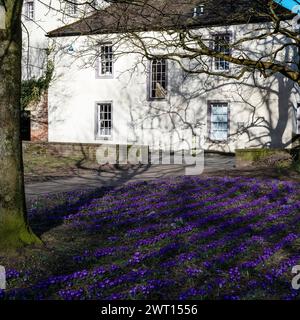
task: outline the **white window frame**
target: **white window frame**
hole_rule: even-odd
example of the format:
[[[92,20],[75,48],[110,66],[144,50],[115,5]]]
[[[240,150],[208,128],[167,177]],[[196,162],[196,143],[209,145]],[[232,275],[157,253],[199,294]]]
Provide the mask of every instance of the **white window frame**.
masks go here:
[[[113,78],[114,76],[114,57],[113,44],[111,43],[102,43],[100,47],[100,54],[98,59],[97,60],[96,77],[99,78]],[[107,72],[107,66],[109,70]]]
[[[78,11],[77,0],[69,0],[72,2],[67,2],[66,0],[65,7],[65,13],[69,15],[76,15]]]
[[[219,141],[217,142],[227,141],[229,136],[230,120],[229,118],[230,116],[229,102],[209,102],[209,106],[210,110],[209,113],[210,129],[209,136],[212,141]],[[226,108],[226,115],[223,111],[223,113],[215,113],[213,112],[214,108]],[[218,127],[222,127],[218,124],[222,124],[226,124],[226,131],[223,129],[215,129]],[[226,132],[226,137],[224,136],[219,136],[215,133],[218,132]],[[226,116],[226,121],[221,121],[220,119],[224,118],[225,114]]]
[[[34,0],[27,0],[25,3],[25,16],[26,20],[34,20],[35,14],[35,5]]]
[[[148,99],[151,100],[165,100],[167,96],[168,90],[168,64],[167,59],[152,59],[154,60],[150,60],[148,88]],[[156,73],[154,73],[154,62],[156,65]],[[159,72],[158,68],[159,64],[161,64],[160,68],[162,69]]]
[[[203,4],[199,4],[201,5],[196,5],[198,6],[194,7],[193,13],[193,17],[198,17],[203,15],[204,13],[204,6]]]
[[[217,43],[217,38],[220,37],[228,37],[228,44],[230,44],[232,40],[232,34],[229,32],[223,32],[221,33],[216,33],[212,35],[213,39],[212,42],[213,50],[216,51],[226,54],[230,54],[231,52],[230,47],[226,48],[218,48],[217,46],[221,47]],[[230,63],[221,58],[218,58],[214,57],[212,63],[213,64],[212,67],[214,71],[222,72],[226,72],[230,71]],[[225,67],[221,67],[222,63]],[[225,47],[224,44],[223,47]]]
[[[96,102],[96,113],[95,111],[96,124],[95,133],[96,139],[107,140],[111,140],[113,135],[113,105],[112,101],[99,101],[101,102]],[[110,123],[108,126],[104,125],[105,122]],[[110,116],[105,116],[106,114],[110,114]]]
[[[90,6],[95,7],[99,6],[98,5],[98,0],[92,0],[90,1],[89,2]]]

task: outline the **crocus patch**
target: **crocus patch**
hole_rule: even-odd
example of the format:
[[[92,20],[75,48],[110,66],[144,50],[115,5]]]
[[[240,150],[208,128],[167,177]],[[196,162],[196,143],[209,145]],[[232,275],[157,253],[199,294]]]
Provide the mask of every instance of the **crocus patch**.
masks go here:
[[[66,240],[68,248],[63,259],[56,262],[58,267],[55,272],[39,273],[28,262],[22,270],[7,269],[7,290],[0,292],[0,299],[225,299],[298,299],[300,295],[298,291],[292,289],[292,267],[300,263],[300,184],[285,181],[248,178],[190,177],[181,177],[134,183],[116,188],[108,188],[91,192],[81,191],[46,197],[32,201],[29,216],[33,223],[52,226],[55,231],[51,237],[70,236]],[[82,243],[79,247],[71,242],[77,238]]]

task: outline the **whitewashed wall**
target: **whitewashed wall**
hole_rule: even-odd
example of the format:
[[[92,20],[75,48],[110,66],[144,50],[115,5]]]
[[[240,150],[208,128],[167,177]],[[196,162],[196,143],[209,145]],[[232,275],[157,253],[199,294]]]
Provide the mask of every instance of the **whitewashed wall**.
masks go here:
[[[0,5],[0,29],[5,29],[5,10],[3,5],[1,3]]]
[[[186,128],[193,127],[204,149],[232,152],[238,148],[261,147],[290,147],[295,125],[295,106],[300,100],[293,83],[280,76],[265,79],[257,73],[244,77],[241,81],[231,80],[204,75],[188,76],[175,64],[169,61],[168,94],[166,101],[147,101],[147,70],[148,64],[138,53],[132,53],[128,43],[118,44],[117,52],[128,52],[117,57],[114,66],[114,77],[110,79],[98,79],[95,75],[94,50],[85,51],[91,40],[87,37],[55,38],[58,50],[60,44],[64,49],[55,52],[55,78],[49,91],[49,142],[105,143],[128,144],[133,142],[150,145],[155,149],[158,145],[168,149],[170,138],[176,146],[184,134],[188,137],[188,145],[192,146],[191,130]],[[208,101],[217,101],[228,102],[230,107],[230,137],[226,143],[214,143],[208,141],[207,114]],[[109,102],[113,103],[113,130],[112,141],[98,140],[95,134],[95,106],[97,102]],[[227,27],[235,37],[252,27],[252,25]],[[252,45],[258,50],[264,51],[268,49],[265,44],[257,42]],[[67,49],[71,43],[75,51],[70,53]],[[244,131],[238,128],[238,123],[243,123]],[[103,36],[99,36],[95,38],[99,42]],[[195,128],[197,122],[200,126]]]
[[[70,15],[66,10],[66,4],[64,0],[34,0],[34,18],[29,20],[26,16],[26,0],[24,0],[22,19],[23,27],[22,25],[23,35],[23,54],[22,73],[24,79],[41,76],[45,66],[46,52],[45,50],[53,47],[56,43],[55,39],[50,39],[45,36],[50,31],[66,25],[86,16],[91,13],[92,9],[89,5],[84,6],[80,5],[76,14]],[[99,8],[104,5],[105,1],[98,0],[98,4]],[[79,0],[78,3],[83,3],[87,1]]]

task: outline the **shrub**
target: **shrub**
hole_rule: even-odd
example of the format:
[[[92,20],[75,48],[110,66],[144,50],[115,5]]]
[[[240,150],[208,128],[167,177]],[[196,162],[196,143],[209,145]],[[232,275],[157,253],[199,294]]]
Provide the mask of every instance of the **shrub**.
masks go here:
[[[262,166],[274,167],[281,168],[287,168],[291,166],[293,161],[292,157],[289,153],[285,152],[277,152],[279,153],[274,153],[263,157],[254,162],[255,165]]]
[[[293,162],[293,158],[289,150],[279,149],[260,149],[254,148],[252,149],[244,149],[236,150],[236,161],[238,167],[249,166],[266,166],[271,167],[269,166],[280,168],[286,168],[291,166]]]

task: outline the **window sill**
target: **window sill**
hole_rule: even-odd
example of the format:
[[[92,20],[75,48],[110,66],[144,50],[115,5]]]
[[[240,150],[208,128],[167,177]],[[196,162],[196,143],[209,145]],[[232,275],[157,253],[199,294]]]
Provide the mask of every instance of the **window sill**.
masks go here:
[[[114,79],[114,75],[96,75],[96,79]]]
[[[167,97],[161,98],[152,98],[148,97],[147,100],[148,101],[152,101],[150,102],[155,101],[167,101]]]
[[[223,140],[218,140],[210,138],[207,138],[207,141],[211,143],[228,143],[229,141],[229,139],[228,138]]]
[[[104,141],[112,141],[112,136],[108,137],[102,136],[97,136],[96,135],[95,140]]]
[[[225,70],[217,69],[213,69],[213,72],[218,73],[226,73],[226,74],[231,72],[231,69]]]

